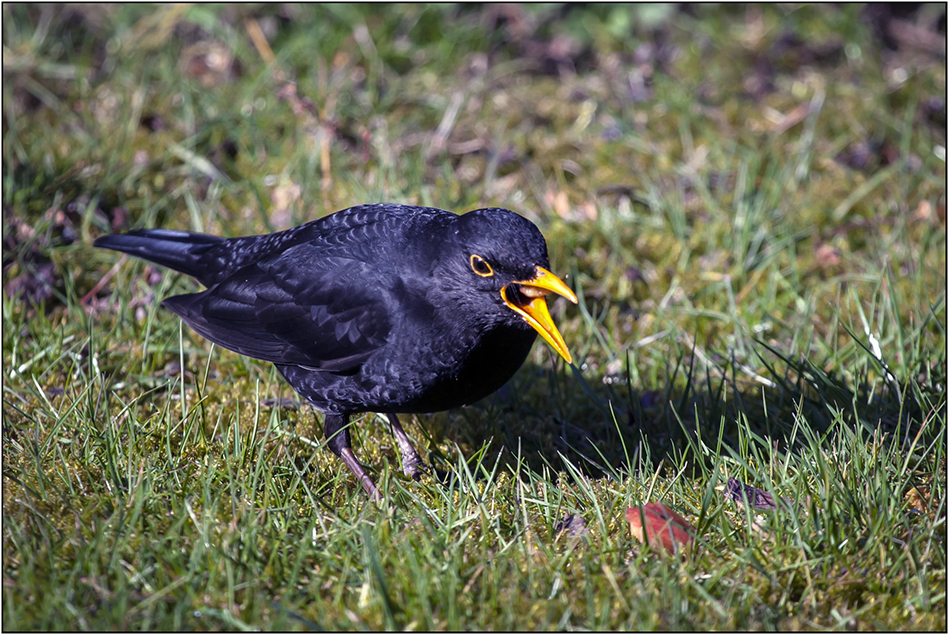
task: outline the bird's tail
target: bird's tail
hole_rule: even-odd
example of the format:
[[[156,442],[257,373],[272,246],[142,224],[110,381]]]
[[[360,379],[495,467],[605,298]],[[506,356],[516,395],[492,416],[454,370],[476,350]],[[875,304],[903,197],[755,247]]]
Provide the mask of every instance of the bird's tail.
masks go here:
[[[164,229],[134,230],[126,234],[107,235],[96,239],[93,244],[95,247],[109,249],[129,254],[192,276],[203,282],[209,273],[204,256],[208,251],[226,241],[224,238],[196,233]]]

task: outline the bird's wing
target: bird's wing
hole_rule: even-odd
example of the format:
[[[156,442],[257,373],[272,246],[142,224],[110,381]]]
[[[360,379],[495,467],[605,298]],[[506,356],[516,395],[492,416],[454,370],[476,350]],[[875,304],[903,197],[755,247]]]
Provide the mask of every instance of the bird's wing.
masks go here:
[[[281,253],[241,269],[202,293],[168,298],[164,304],[180,316],[193,329],[216,344],[254,358],[282,364],[291,364],[339,373],[355,372],[361,364],[386,343],[391,326],[385,276],[365,262],[341,256],[329,257],[308,245],[298,245]]]

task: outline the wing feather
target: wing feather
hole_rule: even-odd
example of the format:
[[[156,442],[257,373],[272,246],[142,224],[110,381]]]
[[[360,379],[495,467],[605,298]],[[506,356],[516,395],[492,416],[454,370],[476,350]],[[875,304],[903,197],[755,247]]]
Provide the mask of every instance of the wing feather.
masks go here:
[[[340,373],[353,372],[386,342],[391,326],[385,280],[365,262],[341,257],[322,258],[315,247],[303,244],[245,267],[201,293],[168,298],[164,304],[182,318],[194,330],[216,344],[254,358],[281,364],[292,364]]]

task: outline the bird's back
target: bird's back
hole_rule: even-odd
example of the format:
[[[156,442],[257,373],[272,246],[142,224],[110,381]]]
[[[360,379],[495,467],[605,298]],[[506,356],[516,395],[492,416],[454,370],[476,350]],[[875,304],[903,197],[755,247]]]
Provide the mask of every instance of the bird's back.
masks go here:
[[[137,230],[121,235],[107,235],[96,240],[93,246],[123,252],[162,265],[193,277],[209,287],[221,282],[243,268],[303,243],[310,245],[328,258],[344,255],[348,258],[372,261],[382,256],[378,251],[378,245],[386,244],[398,247],[400,237],[434,224],[443,225],[456,216],[440,209],[392,204],[369,204],[350,208],[285,231],[272,234],[225,238],[198,233],[164,229]]]
[[[194,233],[157,229],[99,238],[94,246],[118,250],[191,275],[208,287],[204,292],[167,297],[162,304],[182,318],[194,330],[216,344],[257,359],[337,373],[352,373],[386,343],[393,324],[392,309],[401,305],[392,294],[405,291],[400,277],[416,266],[424,269],[426,258],[405,258],[405,250],[417,255],[419,241],[424,243],[457,216],[444,210],[388,204],[353,207],[289,230],[268,235],[226,239]]]

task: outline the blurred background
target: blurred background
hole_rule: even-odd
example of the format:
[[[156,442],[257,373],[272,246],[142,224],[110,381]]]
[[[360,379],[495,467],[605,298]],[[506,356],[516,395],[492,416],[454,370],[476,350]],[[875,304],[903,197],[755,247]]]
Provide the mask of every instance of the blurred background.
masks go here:
[[[705,197],[728,202],[745,154],[769,152],[802,165],[785,211],[813,221],[881,169],[906,160],[916,173],[938,165],[945,139],[945,10],[940,4],[850,5],[489,5],[92,5],[4,5],[4,204],[21,218],[57,206],[86,231],[177,222],[224,232],[280,229],[362,201],[405,200],[462,211],[476,205],[505,204],[526,215],[575,222],[597,220],[599,208],[626,200],[633,212],[646,212],[652,197],[681,196],[689,225],[710,206]],[[846,211],[857,217],[879,216],[871,198]],[[931,196],[926,179],[912,192],[919,201]],[[191,208],[191,219],[176,216]]]

